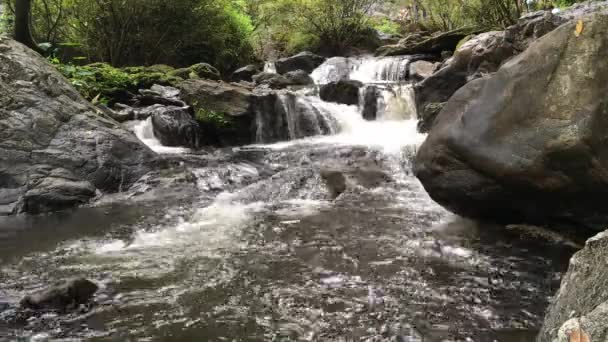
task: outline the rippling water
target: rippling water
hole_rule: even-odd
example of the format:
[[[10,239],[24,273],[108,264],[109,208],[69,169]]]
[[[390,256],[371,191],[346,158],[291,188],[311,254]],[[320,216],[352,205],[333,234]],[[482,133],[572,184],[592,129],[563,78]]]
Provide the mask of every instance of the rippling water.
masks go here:
[[[316,103],[333,112],[342,129],[340,134],[266,146],[260,145],[218,152],[226,161],[205,167],[190,165],[195,181],[185,186],[191,191],[175,192],[152,201],[108,201],[99,206],[45,216],[0,218],[0,338],[72,338],[99,341],[436,341],[449,340],[500,341],[533,341],[549,298],[559,284],[559,275],[573,250],[567,245],[531,238],[518,230],[465,220],[451,215],[432,201],[411,173],[410,159],[424,137],[415,132],[415,120],[364,122],[354,107]],[[92,307],[62,317],[51,313],[28,319],[21,318],[16,304],[23,295],[74,275],[86,277],[101,285]],[[333,201],[319,173],[326,167],[341,170],[373,168],[384,173],[383,181],[354,184]],[[144,121],[136,126],[137,134],[160,153],[180,153],[180,160],[188,162],[190,151],[160,147]]]

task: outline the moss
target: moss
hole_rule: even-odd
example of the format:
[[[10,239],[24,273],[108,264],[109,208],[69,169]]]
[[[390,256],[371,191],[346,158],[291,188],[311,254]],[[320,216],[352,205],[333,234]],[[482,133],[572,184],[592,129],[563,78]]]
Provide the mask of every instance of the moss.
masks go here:
[[[190,74],[191,72],[189,68],[179,68],[181,69],[176,69],[170,72],[169,73],[170,76],[177,77],[184,79],[188,79],[190,78]]]
[[[116,95],[125,91],[136,92],[140,89],[146,89],[155,84],[166,85],[175,85],[184,79],[159,70],[169,70],[169,66],[135,67],[117,68],[105,63],[96,63],[83,66],[78,66],[67,64],[61,64],[57,59],[51,61],[65,77],[69,79],[74,87],[88,100],[98,99],[103,103],[111,103]]]
[[[222,78],[218,70],[214,67],[206,63],[198,63],[188,68],[190,71],[190,78],[198,78],[205,79],[218,80]]]
[[[210,110],[203,108],[198,108],[196,111],[195,118],[200,122],[204,124],[212,126],[218,128],[224,129],[233,127],[234,123],[233,119],[227,115],[216,111]]]

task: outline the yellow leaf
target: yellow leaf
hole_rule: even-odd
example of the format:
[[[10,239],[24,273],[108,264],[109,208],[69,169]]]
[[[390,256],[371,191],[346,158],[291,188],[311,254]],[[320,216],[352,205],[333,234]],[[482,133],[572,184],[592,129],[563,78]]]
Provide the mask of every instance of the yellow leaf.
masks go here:
[[[575,34],[576,37],[579,37],[583,31],[584,27],[583,21],[581,20],[579,20],[576,25]]]
[[[591,342],[589,337],[582,329],[578,329],[574,331],[572,331],[569,335],[569,342]]]

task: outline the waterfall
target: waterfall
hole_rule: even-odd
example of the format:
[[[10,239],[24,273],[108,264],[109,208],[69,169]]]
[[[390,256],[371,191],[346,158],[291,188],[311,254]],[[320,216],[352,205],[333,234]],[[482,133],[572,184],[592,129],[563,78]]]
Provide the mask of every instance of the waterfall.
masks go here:
[[[339,130],[339,124],[331,111],[324,107],[322,101],[315,101],[314,97],[297,94],[289,92],[277,94],[262,102],[256,111],[256,143],[269,143],[281,141],[292,140],[321,135],[327,135],[336,134]]]
[[[416,125],[411,123],[416,119],[416,110],[413,87],[408,81],[408,70],[411,59],[408,55],[396,57],[363,57],[357,58],[335,57],[328,60],[312,72],[311,76],[315,84],[314,88],[300,90],[296,92],[284,90],[279,93],[269,94],[255,106],[256,143],[271,143],[301,139],[318,136],[337,135],[342,138],[348,136],[347,140],[352,144],[354,136],[372,144],[376,142],[389,143],[385,138],[384,134],[390,132],[390,136],[400,142],[410,141],[396,137],[400,135],[410,135],[415,137],[415,142],[420,140],[416,130]],[[315,88],[344,79],[356,80],[365,84],[360,90],[359,106],[350,106],[324,102],[316,94]],[[393,127],[400,127],[408,131],[393,132]],[[380,135],[375,139],[370,139],[369,134]],[[267,63],[266,69],[270,69],[272,63]]]

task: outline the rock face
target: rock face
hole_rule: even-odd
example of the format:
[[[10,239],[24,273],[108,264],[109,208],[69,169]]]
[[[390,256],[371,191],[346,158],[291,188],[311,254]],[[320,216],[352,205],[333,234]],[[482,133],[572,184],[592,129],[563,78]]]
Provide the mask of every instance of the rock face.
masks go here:
[[[608,337],[608,274],[605,261],[608,257],[608,232],[603,232],[587,241],[586,246],[571,259],[568,272],[562,279],[561,287],[551,305],[538,338],[538,342],[567,342],[574,341],[568,337],[578,331],[588,336],[587,341],[606,341]]]
[[[608,129],[608,63],[608,15],[596,15],[583,19],[584,29],[579,37],[575,32],[576,22],[566,24],[532,44],[525,52],[508,62],[495,74],[475,80],[462,88],[452,97],[440,114],[427,140],[420,149],[416,159],[415,172],[433,199],[461,215],[511,222],[554,223],[572,223],[584,228],[599,229],[608,222],[603,200],[608,194],[608,153],[605,133]]]
[[[115,121],[105,117],[103,113],[85,101],[55,69],[37,54],[8,38],[0,36],[0,215],[14,214],[20,212],[37,213],[63,209],[87,202],[97,191],[114,192],[127,188],[143,175],[150,171],[156,159],[156,155]]]
[[[164,146],[182,146],[197,149],[202,147],[204,143],[202,130],[197,121],[193,119],[188,108],[178,107],[163,107],[156,112],[152,117],[152,121],[154,134],[161,142]]]
[[[85,304],[90,301],[93,296],[98,289],[96,284],[84,278],[69,280],[62,284],[58,284],[40,292],[27,296],[22,299],[20,304],[22,308],[35,310],[46,311],[50,310],[63,312],[77,308],[78,305]]]
[[[325,58],[321,56],[305,51],[291,57],[279,59],[275,64],[276,66],[276,70],[279,74],[283,74],[287,73],[291,71],[302,70],[308,73],[310,73],[324,62]]]
[[[335,82],[331,82],[322,86],[320,89],[320,98],[325,101],[338,103],[350,105],[357,105],[359,102],[359,89],[364,85],[361,82],[352,80],[342,80]]]
[[[243,81],[250,82],[254,81],[252,77],[261,71],[261,69],[258,65],[252,64],[253,65],[248,65],[244,67],[240,68],[233,72],[231,79],[234,82],[238,82]]]
[[[502,62],[513,56],[515,52],[513,45],[507,38],[507,31],[493,31],[480,34],[470,39],[460,47],[442,69],[433,74],[417,85],[415,90],[420,122],[420,130],[426,133],[431,127],[441,106],[460,88],[468,82],[484,74],[494,72],[498,69]]]

